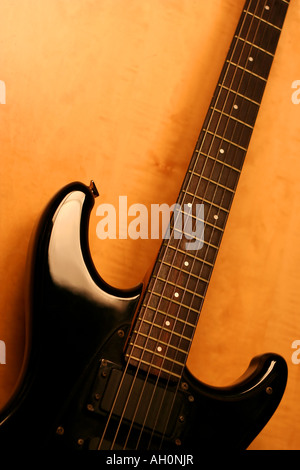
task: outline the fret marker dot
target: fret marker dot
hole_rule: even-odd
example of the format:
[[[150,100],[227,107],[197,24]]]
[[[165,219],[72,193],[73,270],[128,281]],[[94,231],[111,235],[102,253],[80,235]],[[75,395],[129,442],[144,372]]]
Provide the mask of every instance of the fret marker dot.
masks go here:
[[[192,203],[188,203],[187,205],[190,209],[192,207]]]
[[[218,215],[214,215],[214,219],[217,220],[218,220],[219,216],[218,218]]]
[[[219,152],[222,154],[224,154],[225,150],[224,152],[224,149],[221,148]]]
[[[160,346],[158,346],[157,349],[158,352],[161,352],[162,351],[162,347]]]
[[[170,321],[167,320],[165,323],[166,326],[170,326],[171,322],[170,324]]]
[[[267,4],[265,7],[266,10],[269,10],[270,8]]]
[[[174,295],[177,299],[179,297],[179,293],[177,292],[175,292]]]
[[[235,104],[233,107],[234,109],[238,109],[238,105]]]
[[[189,266],[189,262],[187,261],[185,261],[184,264],[185,266]]]
[[[253,60],[253,57],[249,57],[248,61],[249,60],[251,62],[253,62],[254,58]]]

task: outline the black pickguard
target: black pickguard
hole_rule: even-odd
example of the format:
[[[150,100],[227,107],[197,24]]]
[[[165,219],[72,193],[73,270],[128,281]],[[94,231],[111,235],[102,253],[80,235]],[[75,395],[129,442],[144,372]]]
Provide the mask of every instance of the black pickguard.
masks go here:
[[[171,383],[143,373],[136,374],[136,369],[127,367],[123,353],[132,322],[143,293],[143,285],[129,291],[121,291],[108,286],[97,273],[90,255],[88,241],[88,221],[94,202],[94,186],[88,187],[80,183],[73,183],[62,189],[52,200],[44,212],[33,238],[29,260],[27,297],[27,349],[24,365],[16,391],[0,416],[0,449],[30,448],[34,442],[34,448],[69,449],[123,448],[162,449],[166,450],[222,448],[232,450],[245,449],[267,422],[278,406],[286,385],[287,369],[284,359],[275,354],[267,354],[253,359],[246,374],[234,385],[224,388],[215,388],[200,382],[186,369],[180,383]],[[114,403],[115,395],[122,382],[122,388],[118,400]],[[112,417],[108,419],[113,406]]]

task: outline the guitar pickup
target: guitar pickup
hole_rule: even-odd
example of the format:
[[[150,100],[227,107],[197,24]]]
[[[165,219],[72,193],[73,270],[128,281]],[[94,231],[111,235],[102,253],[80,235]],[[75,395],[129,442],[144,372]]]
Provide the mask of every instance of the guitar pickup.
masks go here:
[[[135,369],[123,369],[119,366],[108,361],[102,360],[94,385],[92,392],[92,399],[88,405],[88,409],[93,412],[102,415],[107,415],[111,414],[113,420],[121,422],[125,425],[146,429],[157,434],[169,437],[173,434],[182,412],[184,397],[182,393],[177,391],[176,385],[171,385],[152,377],[147,377],[145,373],[138,374]]]

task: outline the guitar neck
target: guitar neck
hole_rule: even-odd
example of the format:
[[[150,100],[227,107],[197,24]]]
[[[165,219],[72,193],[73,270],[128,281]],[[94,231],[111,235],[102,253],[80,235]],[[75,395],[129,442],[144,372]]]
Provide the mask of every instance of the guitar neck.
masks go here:
[[[177,202],[181,210],[174,213],[170,227],[170,236],[163,242],[126,350],[126,358],[131,365],[138,366],[148,372],[173,380],[179,380],[184,368],[223,234],[259,109],[288,7],[289,0],[247,0],[233,39],[179,195]]]

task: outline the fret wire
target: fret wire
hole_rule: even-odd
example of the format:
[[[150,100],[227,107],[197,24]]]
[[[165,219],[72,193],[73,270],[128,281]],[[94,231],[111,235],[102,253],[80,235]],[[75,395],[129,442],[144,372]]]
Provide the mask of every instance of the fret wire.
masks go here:
[[[217,250],[218,250],[219,247],[211,243],[206,241],[201,238],[199,238],[193,235],[193,240],[195,240],[199,241],[205,245],[206,245]],[[182,230],[181,230],[176,227],[172,227],[174,231],[179,232],[177,233],[182,233]]]
[[[144,351],[152,354],[154,358],[165,359],[166,359],[173,362],[175,364],[180,366],[184,366],[185,364],[172,358],[167,357],[169,356],[164,355],[152,350],[145,347],[146,346],[141,346],[137,344],[132,345],[130,342],[130,347],[131,345],[133,350],[133,348],[137,348],[140,349]],[[187,352],[186,350],[185,355]]]
[[[190,275],[190,276],[194,277],[203,282],[206,282],[208,284],[209,281],[206,279],[202,277],[198,276],[197,275],[185,270],[165,261],[159,260],[164,264],[165,264],[171,268],[173,268],[180,271]]]
[[[134,334],[135,332],[137,335],[155,342],[159,345],[167,346],[169,349],[169,347],[174,349],[177,351],[178,351],[183,354],[186,354],[187,352],[186,350],[179,348],[173,345],[172,344],[161,340],[144,333],[134,330]],[[131,342],[129,343],[131,346],[135,346],[135,344]],[[172,333],[170,332],[169,332],[170,334]],[[190,339],[187,340],[190,341]]]
[[[172,334],[172,336],[174,335],[179,337],[184,340],[190,341],[190,338],[179,333],[163,326],[150,321],[140,317],[138,317],[138,321],[139,320],[142,322],[158,328],[161,330],[161,329]]]
[[[219,231],[224,232],[224,229],[221,228],[217,226],[216,225],[206,221],[192,214],[189,214],[187,213],[183,210],[181,210],[181,212],[183,215],[187,215],[195,220],[197,220],[203,222],[205,226],[209,226]]]
[[[261,18],[258,16],[248,11],[244,10],[243,10],[246,14],[250,15],[262,22],[280,31],[283,30],[280,27],[276,26],[273,24],[262,18]]]
[[[239,173],[241,173],[241,170],[227,163],[222,161],[215,157],[207,154],[200,150],[196,149],[195,152],[196,153],[200,154],[200,155],[213,160],[217,162],[218,163],[222,164],[222,165],[231,169]]]
[[[218,208],[218,209],[223,211],[227,213],[229,213],[229,210],[224,208],[221,206],[217,204],[210,201],[209,200],[202,197],[201,196],[200,200],[208,204],[209,204],[214,207]],[[184,190],[182,190],[182,192],[188,195],[193,197],[197,197],[196,195],[188,191]]]
[[[259,108],[260,104],[260,103],[240,93],[239,93],[233,89],[232,89],[228,87],[223,84],[219,83],[218,86],[225,89],[225,90],[229,91],[242,98],[249,101],[250,102],[258,106]]]
[[[202,175],[192,170],[189,170],[187,171],[198,177],[205,180],[205,181],[209,181],[210,183],[214,184],[223,189],[227,190],[232,193],[235,194],[235,190],[233,190],[219,183],[214,181],[214,180],[209,179],[209,178]]]
[[[205,128],[202,129],[202,130],[207,133],[216,137],[222,140],[223,141],[228,143],[246,152],[247,150],[248,149],[244,147],[237,144],[233,142],[228,139],[224,138],[224,137],[217,134]]]
[[[234,36],[234,37],[241,41],[242,41],[254,48],[259,50],[274,58],[275,55],[272,53],[268,51],[257,45],[256,45],[237,35]]]
[[[267,79],[266,79],[251,71],[244,67],[229,60],[226,60],[226,62],[236,67],[237,68],[242,70],[263,81],[266,82],[267,82]]]
[[[213,264],[201,258],[197,257],[194,255],[189,255],[191,256],[195,259],[200,261],[212,267],[214,266]],[[182,250],[181,249],[177,247],[173,247],[172,245],[168,245],[168,248],[172,249],[181,253],[185,255],[186,255],[186,251]]]
[[[159,297],[170,302],[171,302],[184,308],[186,308],[192,312],[196,313],[198,314],[199,312],[200,311],[190,306],[186,305],[181,302],[164,295],[163,295],[152,290],[148,290],[147,292],[151,294]],[[193,293],[194,295],[202,300],[204,299],[204,296],[200,294],[196,293]],[[169,313],[165,312],[166,315],[169,315],[167,314]],[[185,291],[187,291],[186,288]]]
[[[222,116],[225,116],[239,123],[248,127],[253,130],[255,128],[249,124],[246,123],[240,120],[233,116],[228,114],[223,111],[218,109],[214,106],[210,106],[209,110],[210,109],[215,112],[215,111],[221,113]]]
[[[193,328],[195,328],[195,326],[193,323],[189,322],[167,312],[165,312],[149,305],[144,305],[143,303],[143,307],[144,307],[151,310],[152,311],[159,313],[165,316],[180,322],[184,324]],[[195,310],[196,314],[197,313],[199,312]]]
[[[165,279],[155,275],[152,275],[152,277],[158,279],[159,281],[163,281],[172,286],[182,290],[183,288],[185,293],[186,292],[191,293],[203,299],[205,297],[201,295],[196,293],[190,289],[186,288],[184,288],[181,286],[173,282],[168,280],[166,281]],[[204,281],[207,283],[208,283],[208,281]],[[159,293],[158,295],[160,295]]]
[[[142,359],[137,358],[135,357],[131,354],[126,353],[125,356],[126,357],[127,357],[131,360],[136,361],[139,363],[144,364],[151,367],[152,369],[152,367],[177,378],[181,379],[181,375],[177,374],[174,372],[159,366],[153,363],[150,363]]]

